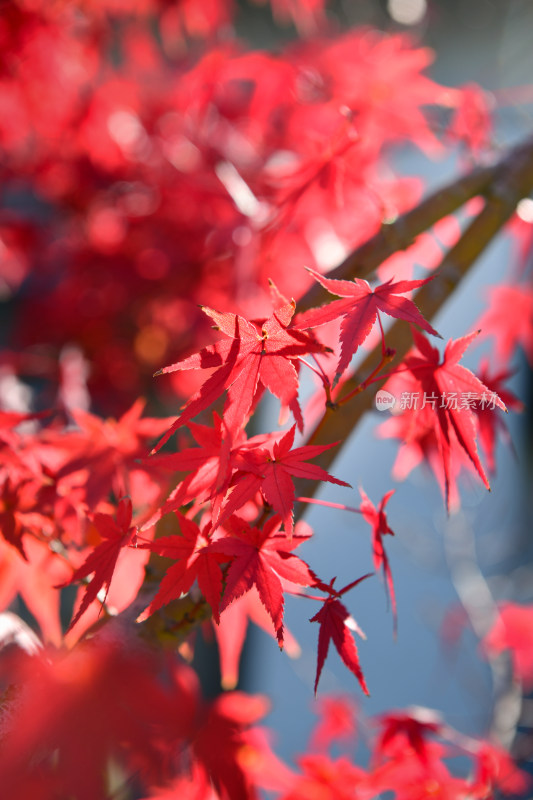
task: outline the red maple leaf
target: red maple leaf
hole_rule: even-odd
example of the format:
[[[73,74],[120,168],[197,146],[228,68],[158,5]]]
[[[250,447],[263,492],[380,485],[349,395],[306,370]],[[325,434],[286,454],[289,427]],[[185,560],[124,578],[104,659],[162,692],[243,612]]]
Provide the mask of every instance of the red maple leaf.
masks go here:
[[[376,796],[369,785],[367,772],[361,768],[352,764],[347,755],[335,759],[325,754],[309,754],[298,758],[298,764],[303,773],[294,779],[290,792],[284,794],[282,800],[308,800],[312,798],[319,800],[352,800],[359,798]]]
[[[487,404],[482,405],[478,403],[475,409],[479,426],[479,437],[487,462],[489,473],[494,474],[496,469],[495,456],[496,442],[498,433],[502,436],[503,440],[512,447],[512,441],[508,430],[498,409],[492,408]],[[490,392],[497,394],[509,410],[519,412],[523,410],[523,404],[504,384],[513,374],[507,370],[501,370],[494,374],[489,373],[489,364],[488,359],[484,358],[477,369],[479,379],[486,385]]]
[[[243,520],[235,516],[230,519],[227,527],[233,535],[219,540],[212,548],[213,552],[221,553],[233,559],[228,572],[221,609],[222,612],[232,601],[246,593],[255,585],[262,603],[273,621],[280,647],[283,647],[283,611],[284,605],[282,579],[303,586],[315,586],[316,578],[306,563],[289,551],[302,543],[294,537],[290,542],[287,536],[279,533],[281,519],[277,514],[265,523],[262,530],[251,526]]]
[[[263,322],[250,321],[241,316],[230,313],[220,313],[203,306],[203,311],[214,320],[218,329],[229,337],[203,349],[198,353],[160,370],[157,374],[169,373],[179,370],[216,368],[189,402],[156,447],[160,448],[176,430],[209,406],[227,389],[227,396],[223,413],[225,423],[230,433],[235,436],[243,425],[258,394],[266,388],[292,411],[300,430],[303,430],[303,420],[298,400],[298,374],[292,361],[308,353],[323,352],[327,349],[315,340],[311,335],[290,325],[296,307],[294,301],[276,308],[271,316]]]
[[[442,731],[442,721],[436,712],[425,708],[415,708],[402,712],[390,712],[379,716],[376,721],[381,727],[381,731],[375,746],[376,757],[380,759],[393,753],[399,737],[405,740],[423,763],[428,763],[428,745],[427,736],[432,735],[440,735]]]
[[[400,295],[421,287],[433,278],[418,280],[402,280],[394,283],[390,280],[372,289],[366,280],[356,278],[352,281],[328,279],[313,270],[308,269],[315,279],[331,293],[344,298],[304,313],[297,318],[297,327],[306,328],[317,327],[341,317],[341,352],[337,369],[337,375],[342,374],[349,364],[353,355],[368,336],[381,311],[392,317],[405,320],[440,338],[439,334],[429,324],[412,301]]]
[[[264,739],[254,737],[255,725],[269,710],[269,701],[260,695],[247,695],[243,692],[235,691],[219,695],[205,711],[191,746],[193,760],[202,764],[216,790],[215,796],[225,800],[254,800],[257,796],[253,784],[253,767],[265,760],[275,770],[283,768],[281,763],[276,759]]]
[[[188,427],[199,447],[181,449],[178,453],[151,456],[148,460],[165,469],[188,472],[184,480],[179,483],[162,506],[143,528],[151,527],[160,517],[171,511],[177,510],[191,501],[202,502],[213,498],[213,516],[217,516],[221,503],[228,488],[231,477],[237,468],[236,460],[241,452],[261,446],[276,438],[276,434],[258,435],[247,440],[245,432],[241,430],[235,439],[229,437],[223,420],[214,412],[214,428],[190,422]]]
[[[491,354],[499,366],[508,367],[518,346],[522,347],[530,365],[533,365],[533,288],[522,284],[512,285],[502,284],[488,288],[489,302],[488,308],[477,321],[476,327],[480,327],[482,337],[494,337],[494,349]]]
[[[209,547],[210,541],[205,531],[200,529],[195,522],[176,512],[180,525],[181,535],[162,537],[147,545],[140,545],[164,557],[173,559],[177,562],[167,569],[156,595],[149,606],[148,614],[151,614],[161,607],[189,591],[196,579],[200,590],[211,607],[215,621],[219,622],[219,606],[223,587],[222,572],[219,564],[226,559]],[[145,617],[146,611],[140,617]]]
[[[340,205],[343,198],[340,186],[344,182],[347,165],[346,153],[357,143],[359,138],[353,125],[352,115],[348,112],[339,112],[332,120],[333,130],[322,131],[317,140],[313,139],[306,143],[308,151],[295,166],[282,164],[269,169],[268,183],[274,188],[273,205],[277,211],[278,228],[282,220],[286,221],[295,214],[295,208],[299,201],[305,194],[314,190],[321,199]],[[357,172],[358,179],[361,172]]]
[[[133,473],[144,473],[144,477],[148,481],[155,465],[139,461],[147,452],[147,443],[161,433],[168,423],[168,418],[141,418],[146,402],[141,397],[118,419],[103,419],[88,412],[77,409],[71,413],[81,430],[70,435],[70,448],[75,450],[75,455],[63,465],[56,475],[60,481],[78,472],[82,475],[87,504],[93,510],[100,501],[107,498],[111,488],[117,497],[129,493]]]
[[[172,471],[188,473],[184,480],[180,482],[165,504],[168,508],[163,512],[176,509],[194,499],[200,500],[206,499],[212,494],[214,485],[218,486],[220,473],[224,471],[221,464],[224,453],[224,424],[222,419],[214,412],[214,428],[190,422],[188,428],[194,439],[199,446],[181,449],[175,453],[151,456],[147,461]],[[243,431],[236,444],[240,444],[246,437]],[[226,467],[229,461],[226,453]]]
[[[387,554],[383,545],[383,536],[387,534],[394,535],[394,533],[388,524],[387,517],[384,509],[395,490],[391,490],[384,495],[377,508],[372,503],[362,488],[359,489],[362,499],[360,510],[366,522],[371,526],[372,531],[373,560],[376,571],[382,568],[385,581],[386,588],[390,597],[394,620],[394,624],[395,630],[397,625],[397,615],[396,600],[391,570]]]
[[[295,434],[295,425],[282,438],[279,442],[275,442],[268,448],[260,448],[250,451],[242,452],[237,463],[240,471],[234,479],[234,485],[223,504],[220,516],[215,522],[220,525],[260,490],[266,501],[282,518],[287,534],[291,537],[293,529],[293,510],[295,498],[294,486],[291,476],[315,480],[321,480],[349,487],[350,485],[333,477],[319,466],[302,462],[315,457],[335,445],[307,445],[291,450]]]
[[[249,592],[232,601],[225,609],[219,623],[213,626],[218,646],[220,660],[221,680],[223,688],[228,689],[235,688],[238,682],[239,674],[239,662],[243,646],[245,641],[248,622],[252,622],[272,637],[277,635],[271,619],[260,598],[257,589],[254,585]],[[300,655],[300,647],[284,623],[284,651],[289,657],[294,658]],[[301,520],[296,523],[292,542],[305,543],[312,535],[312,531],[308,524]],[[281,579],[284,591],[295,591],[285,580]]]
[[[524,796],[532,782],[530,774],[518,768],[511,755],[502,747],[484,740],[476,754],[476,772],[473,793],[473,797],[488,797],[495,796],[490,793],[495,789],[499,789],[502,795],[519,795]]]
[[[482,642],[483,651],[495,657],[505,650],[509,650],[511,654],[513,674],[516,680],[520,681],[526,691],[533,687],[533,605],[520,605],[509,602],[499,604],[497,618]]]
[[[24,544],[28,559],[23,561],[14,548],[0,540],[0,573],[2,577],[0,585],[0,607],[6,609],[12,604],[18,594],[20,596],[39,625],[42,639],[59,647],[63,638],[60,616],[60,594],[55,587],[59,582],[68,580],[71,574],[71,569],[63,558],[51,551],[48,544],[29,535]]]
[[[13,484],[16,480],[28,477],[36,477],[41,474],[42,466],[35,451],[36,447],[24,447],[24,443],[29,437],[21,436],[16,429],[21,423],[42,418],[48,412],[25,413],[0,410],[0,480],[4,478],[10,479]]]
[[[373,770],[372,777],[372,788],[379,795],[383,793],[394,795],[395,800],[426,800],[430,797],[440,800],[463,800],[467,797],[487,797],[487,795],[472,795],[472,785],[469,779],[457,778],[450,774],[449,770],[443,759],[450,755],[448,748],[439,742],[426,742],[425,747],[426,759],[422,760],[418,752],[410,747],[408,738],[402,735],[398,735],[393,738],[389,748],[388,759]]]
[[[460,506],[460,498],[457,481],[462,469],[474,471],[474,466],[462,448],[458,445],[454,431],[450,429],[450,457],[446,465],[446,475],[442,454],[439,432],[435,424],[434,411],[430,404],[420,409],[420,386],[411,372],[400,372],[393,375],[385,387],[396,397],[400,397],[400,403],[404,402],[405,407],[402,413],[395,413],[378,427],[378,435],[385,438],[392,437],[401,441],[392,472],[393,477],[400,481],[405,480],[412,470],[424,462],[430,467],[446,500],[448,510],[457,510]],[[410,397],[415,398],[418,407],[414,408],[415,402],[410,406]]]
[[[131,526],[132,514],[132,503],[130,497],[123,497],[117,506],[116,521],[110,514],[96,513],[92,516],[92,520],[103,541],[93,549],[81,566],[76,569],[68,582],[57,587],[62,588],[75,582],[87,578],[93,573],[93,577],[87,587],[78,611],[70,623],[69,630],[73,627],[97,596],[102,587],[106,587],[103,603],[105,603],[119,554],[122,548],[131,545],[134,541],[136,534],[136,526]]]
[[[249,621],[259,627],[269,635],[277,638],[271,618],[261,601],[256,587],[252,589],[226,607],[218,625],[214,625],[214,631],[217,641],[220,662],[221,684],[224,689],[233,689],[238,684],[240,658],[245,641]],[[300,646],[284,623],[284,652],[291,657],[296,657],[300,655]]]
[[[322,39],[315,38],[299,45],[296,51],[301,77],[295,91],[296,98],[302,98],[304,102],[296,103],[292,116],[299,128],[293,127],[293,139],[298,143],[298,137],[306,139],[302,134],[318,126],[316,121],[311,129],[311,120],[319,119],[327,104],[337,109],[342,105],[353,111],[366,158],[372,157],[389,141],[406,137],[425,149],[435,151],[440,145],[422,111],[423,104],[439,102],[440,88],[422,73],[432,58],[428,48],[414,49],[403,34],[383,38],[365,29],[352,29],[342,36]],[[352,214],[352,227],[356,224]]]
[[[24,480],[17,485],[12,483],[8,476],[0,488],[0,531],[4,539],[11,545],[16,548],[20,555],[27,561],[22,537],[25,532],[42,528],[46,521],[42,515],[36,512],[32,513],[34,502],[33,497],[36,486],[31,482]],[[30,491],[30,495],[24,491],[27,486]]]
[[[492,132],[492,120],[490,111],[489,96],[481,88],[474,84],[470,84],[457,91],[457,101],[456,108],[449,126],[447,133],[452,140],[464,144],[473,156],[477,157],[489,146]]]
[[[417,350],[403,359],[407,370],[399,376],[401,381],[405,377],[410,390],[416,390],[416,394],[420,399],[420,405],[414,405],[408,412],[408,419],[403,431],[404,439],[408,442],[419,439],[422,428],[425,436],[431,435],[434,439],[441,458],[444,476],[444,488],[446,507],[450,508],[450,489],[453,485],[454,475],[453,470],[454,458],[466,455],[486,487],[491,488],[478,454],[476,443],[477,424],[476,407],[490,405],[506,411],[506,407],[500,398],[483,383],[469,370],[458,363],[478,331],[456,340],[450,340],[446,346],[442,360],[438,350],[432,346],[424,336],[413,329],[413,334]]]
[[[364,638],[366,638],[339,598],[371,574],[367,574],[338,590],[333,589],[334,577],[329,585],[321,584],[320,588],[330,594],[323,602],[322,608],[311,618],[310,622],[318,622],[320,626],[318,645],[318,651],[317,668],[314,689],[316,695],[321,672],[328,653],[330,641],[332,640],[341,658],[350,671],[356,676],[365,694],[369,695],[369,693],[359,661],[358,653],[355,641],[350,631],[356,632]]]
[[[336,740],[347,740],[355,741],[357,733],[357,708],[352,698],[347,695],[328,695],[316,701],[317,709],[320,719],[314,728],[310,744],[311,749],[327,750]]]

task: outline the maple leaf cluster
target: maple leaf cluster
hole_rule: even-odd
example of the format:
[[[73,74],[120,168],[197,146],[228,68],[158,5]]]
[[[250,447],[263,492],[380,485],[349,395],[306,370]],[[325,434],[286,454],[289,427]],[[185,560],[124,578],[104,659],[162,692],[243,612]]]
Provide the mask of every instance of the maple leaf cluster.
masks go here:
[[[364,797],[376,798],[390,792],[402,800],[412,798],[439,797],[456,799],[494,797],[493,790],[508,795],[526,790],[529,784],[528,777],[515,766],[504,749],[486,743],[467,739],[442,721],[438,714],[430,709],[415,708],[391,712],[370,720],[365,731],[371,752],[370,759],[371,769],[365,769],[354,765],[348,754],[334,757],[330,753],[334,746],[353,744],[357,737],[358,712],[349,706],[349,697],[328,697],[319,710],[321,718],[310,740],[315,742],[315,751],[299,758],[300,771],[287,792],[282,795],[283,800],[301,800],[315,796],[323,799]],[[471,760],[473,768],[471,778],[456,778],[450,772],[447,761],[459,752]]]
[[[527,774],[517,768],[503,747],[462,736],[429,709],[416,708],[392,712],[364,722],[348,696],[325,697],[319,707],[320,720],[311,736],[312,751],[299,758],[296,770],[276,757],[260,722],[270,708],[266,698],[231,691],[208,702],[202,699],[197,678],[191,667],[142,646],[117,629],[114,636],[85,643],[70,652],[39,651],[31,653],[15,650],[2,660],[0,680],[4,689],[0,774],[5,791],[15,796],[44,798],[62,796],[85,798],[111,797],[106,777],[107,761],[111,756],[117,769],[133,773],[137,792],[147,800],[182,797],[206,800],[253,800],[263,788],[282,800],[377,798],[390,791],[401,800],[415,797],[490,798],[497,791],[506,796],[525,791],[531,785]],[[354,764],[350,755],[361,725],[365,725],[370,758],[367,769]],[[449,770],[449,760],[461,753],[472,765],[470,777],[456,778]],[[18,685],[5,687],[15,673]],[[348,752],[338,756],[339,746]],[[85,746],[90,736],[93,747]]]
[[[254,786],[259,776],[236,757],[243,751],[263,762],[257,773],[275,768],[282,774],[284,765],[276,759],[256,724],[268,710],[266,698],[236,692],[222,696],[210,703],[203,702],[194,670],[180,662],[166,660],[127,638],[123,632],[118,638],[85,643],[71,652],[42,651],[30,655],[20,651],[3,660],[1,678],[4,689],[12,674],[17,674],[17,686],[11,689],[11,703],[16,704],[15,715],[3,710],[2,723],[3,752],[0,761],[0,772],[5,791],[20,797],[72,796],[85,799],[110,796],[106,773],[109,758],[113,757],[122,768],[133,772],[139,785],[156,787],[169,783],[178,772],[185,775],[174,784],[183,788],[183,796],[194,787],[198,797],[249,798],[256,796]],[[190,761],[194,766],[189,779],[186,775]]]
[[[320,256],[326,236],[337,252],[351,249],[379,229],[385,208],[391,217],[413,204],[420,195],[420,185],[412,179],[381,177],[380,161],[386,145],[412,139],[429,150],[438,145],[423,106],[458,104],[462,93],[439,87],[422,74],[432,55],[400,35],[387,37],[377,32],[353,30],[341,36],[315,36],[274,53],[252,52],[224,35],[234,4],[226,0],[163,2],[90,2],[74,0],[61,4],[18,0],[2,6],[2,44],[0,144],[4,153],[0,167],[5,203],[0,217],[2,294],[20,299],[23,306],[5,362],[14,373],[47,383],[43,406],[55,401],[57,384],[65,381],[65,345],[76,346],[84,356],[90,394],[104,413],[117,415],[139,395],[154,394],[153,370],[205,344],[208,330],[197,304],[255,319],[268,311],[268,278],[272,278],[288,297],[300,295],[310,283],[301,265],[321,270],[334,264]],[[321,0],[277,0],[275,8],[301,21],[320,18]],[[173,375],[171,388],[187,398],[199,385],[180,371]],[[187,35],[209,36],[210,47],[186,47]],[[16,197],[33,198],[21,207]],[[160,382],[166,401],[170,390]]]
[[[374,504],[361,486],[359,508],[301,496],[301,485],[352,488],[322,465],[338,443],[316,441],[332,415],[379,380],[397,397],[410,392],[434,399],[423,407],[399,407],[380,431],[401,440],[396,476],[425,459],[438,477],[448,511],[459,505],[458,474],[468,468],[490,487],[477,441],[493,473],[499,436],[508,437],[500,412],[522,406],[506,385],[519,346],[531,361],[532,296],[524,278],[493,288],[476,332],[448,342],[442,356],[428,337],[440,337],[411,295],[432,288],[439,274],[412,278],[415,257],[428,271],[438,266],[440,249],[461,234],[455,219],[444,219],[407,249],[382,263],[376,276],[328,277],[329,269],[420,198],[421,186],[413,179],[383,175],[389,146],[407,141],[432,154],[443,149],[426,104],[453,113],[446,136],[478,154],[489,140],[490,126],[481,90],[441,88],[423,73],[432,55],[402,35],[355,29],[336,36],[327,29],[324,0],[270,0],[274,18],[292,21],[304,38],[273,53],[249,51],[228,33],[236,9],[231,0],[71,0],[59,3],[17,1],[0,5],[0,134],[3,207],[0,213],[0,293],[16,312],[9,331],[13,343],[0,352],[0,608],[10,609],[20,596],[40,635],[8,611],[0,615],[0,784],[11,797],[126,797],[255,800],[264,789],[284,800],[378,796],[480,798],[524,789],[527,782],[505,751],[487,742],[468,741],[439,720],[412,712],[395,712],[375,721],[368,769],[327,752],[339,739],[353,741],[360,722],[347,699],[323,701],[322,718],[297,772],[277,758],[259,721],[268,711],[268,701],[233,690],[203,701],[191,661],[199,631],[217,640],[223,689],[235,690],[248,622],[261,626],[292,656],[299,647],[286,622],[287,596],[310,607],[309,620],[318,624],[315,696],[331,645],[364,694],[370,693],[354,635],[365,638],[346,596],[370,576],[365,565],[343,563],[333,578],[304,556],[314,532],[301,517],[306,502],[320,502],[361,516],[373,567],[382,577],[396,632],[400,607],[385,539],[398,529],[388,517],[393,488]],[[529,687],[531,660],[527,613],[505,604],[483,645],[488,655],[511,648],[515,675]],[[477,375],[459,363],[470,344],[496,336],[495,365],[483,362]],[[392,317],[413,339],[413,348],[401,362],[386,326]],[[381,359],[371,374],[358,382],[353,365],[374,342]],[[268,394],[280,402],[279,429],[260,432]],[[458,749],[471,760],[471,777],[455,778],[446,761]],[[524,261],[532,240],[515,218]],[[312,286],[323,302],[298,304]],[[469,396],[465,405],[441,403],[450,394]]]

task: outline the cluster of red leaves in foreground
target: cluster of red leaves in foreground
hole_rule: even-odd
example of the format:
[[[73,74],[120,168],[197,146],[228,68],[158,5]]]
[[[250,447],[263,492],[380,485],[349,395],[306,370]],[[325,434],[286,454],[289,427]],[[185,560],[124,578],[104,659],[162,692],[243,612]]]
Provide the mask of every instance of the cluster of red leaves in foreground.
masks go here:
[[[311,440],[313,411],[350,401],[341,393],[355,354],[380,335],[382,360],[375,379],[392,358],[383,325],[388,316],[413,329],[414,348],[389,379],[389,391],[435,397],[422,409],[403,407],[382,429],[402,442],[397,469],[404,474],[424,458],[438,476],[448,508],[458,503],[457,476],[465,468],[489,484],[476,444],[479,438],[490,471],[494,469],[496,436],[506,429],[497,411],[520,406],[505,384],[517,344],[530,356],[533,295],[523,280],[494,288],[481,327],[497,338],[497,372],[482,366],[478,377],[459,363],[476,333],[448,342],[442,356],[427,335],[439,336],[409,296],[433,278],[411,279],[414,259],[430,271],[460,231],[451,219],[381,265],[377,281],[329,279],[325,271],[421,196],[419,183],[384,171],[384,147],[408,140],[430,152],[443,149],[423,105],[453,110],[447,134],[478,153],[490,134],[481,92],[442,89],[422,74],[431,56],[402,37],[365,30],[318,38],[325,12],[321,0],[271,0],[273,12],[312,37],[274,54],[247,51],[230,34],[231,0],[75,0],[58,3],[18,0],[0,5],[0,131],[3,208],[0,214],[0,289],[20,315],[11,350],[0,350],[0,603],[5,610],[19,594],[39,627],[40,639],[11,614],[2,615],[0,784],[7,797],[90,799],[121,796],[205,800],[253,800],[262,788],[284,799],[373,798],[390,791],[397,798],[485,798],[523,790],[526,780],[499,746],[467,739],[441,721],[417,711],[392,713],[374,721],[368,736],[371,756],[367,770],[328,752],[340,740],[354,741],[357,719],[348,700],[329,698],[320,705],[322,717],[297,772],[277,759],[259,722],[268,710],[267,700],[229,691],[210,703],[202,700],[189,659],[198,628],[217,637],[224,688],[237,686],[240,654],[249,620],[266,629],[290,653],[298,648],[285,623],[285,597],[292,594],[308,604],[319,631],[315,692],[331,645],[368,694],[354,634],[363,634],[349,609],[366,574],[349,574],[343,587],[301,556],[314,531],[296,516],[296,481],[350,486],[315,463],[336,444],[318,445]],[[484,643],[487,654],[512,649],[517,680],[531,685],[530,609],[506,605]],[[358,512],[369,527],[373,565],[382,575],[396,623],[396,593],[384,537],[394,534],[386,513],[393,489],[375,505],[361,488]],[[250,435],[247,428],[266,392],[278,399],[288,429]],[[155,409],[173,390],[186,399],[176,418],[144,416],[143,390]],[[337,298],[300,314],[295,300],[315,281]],[[453,777],[447,759],[466,754],[472,769],[469,778]],[[311,398],[300,397],[303,372],[317,382]],[[467,395],[467,404],[440,405],[439,396]],[[72,615],[61,625],[60,600]],[[524,312],[509,317],[509,300]],[[23,408],[29,384],[34,403]],[[209,37],[203,46],[189,37]]]
[[[383,792],[392,791],[403,800],[432,796],[446,798],[488,798],[496,786],[506,794],[521,792],[528,784],[503,748],[464,737],[423,708],[394,712],[369,721],[369,742],[372,752],[369,770],[354,765],[347,755],[333,756],[329,750],[340,743],[351,750],[357,736],[356,711],[348,697],[327,697],[319,704],[320,720],[311,738],[309,753],[299,759],[296,771],[279,760],[272,751],[266,730],[257,724],[268,711],[267,699],[238,692],[225,693],[209,703],[202,700],[196,676],[191,668],[172,657],[147,651],[119,628],[67,652],[11,652],[3,659],[0,677],[4,682],[17,674],[17,686],[8,687],[2,721],[3,752],[0,769],[3,790],[8,796],[35,798],[74,797],[86,800],[109,796],[105,770],[111,756],[137,796],[152,800],[185,798],[242,800],[255,797],[258,786],[273,792],[282,800],[377,798]],[[467,779],[453,777],[446,762],[459,754],[469,758],[473,775]],[[148,795],[142,793],[145,786],[153,786]]]

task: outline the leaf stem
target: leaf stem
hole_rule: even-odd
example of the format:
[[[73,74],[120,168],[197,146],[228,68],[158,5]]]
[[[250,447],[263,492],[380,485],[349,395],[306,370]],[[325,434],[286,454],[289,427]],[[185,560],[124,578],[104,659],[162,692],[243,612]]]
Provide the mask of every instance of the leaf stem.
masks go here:
[[[386,349],[383,353],[379,363],[366,379],[357,386],[347,395],[337,401],[337,405],[341,406],[366,389],[370,385],[377,380],[377,376],[386,365],[392,361],[397,351]]]
[[[314,498],[304,497],[297,497],[296,500],[298,502],[304,502],[312,504],[316,504],[332,508],[349,511],[350,512],[361,514],[364,513],[358,508],[352,507],[342,504],[335,503]]]

